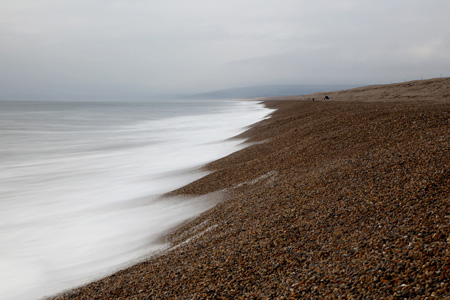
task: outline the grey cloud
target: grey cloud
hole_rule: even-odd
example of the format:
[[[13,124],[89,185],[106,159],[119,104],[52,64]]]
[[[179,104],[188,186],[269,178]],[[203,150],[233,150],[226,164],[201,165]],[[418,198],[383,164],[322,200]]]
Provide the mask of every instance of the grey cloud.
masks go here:
[[[323,84],[333,83],[354,84],[368,84],[438,76],[450,68],[450,56],[446,50],[450,46],[449,21],[446,15],[450,8],[448,1],[436,0],[427,2],[418,0],[379,1],[285,0],[233,0],[229,1],[183,0],[154,1],[134,0],[33,0],[16,0],[0,4],[0,98],[41,97],[130,98],[162,93],[195,92],[229,87],[273,83]]]

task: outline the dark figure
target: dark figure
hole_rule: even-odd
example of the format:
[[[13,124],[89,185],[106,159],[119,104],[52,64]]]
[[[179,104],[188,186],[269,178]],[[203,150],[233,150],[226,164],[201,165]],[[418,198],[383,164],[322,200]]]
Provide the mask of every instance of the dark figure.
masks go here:
[[[324,100],[329,100],[330,99],[327,95],[326,97],[325,95]]]
[[[316,100],[314,99],[316,98],[312,98],[312,101]]]

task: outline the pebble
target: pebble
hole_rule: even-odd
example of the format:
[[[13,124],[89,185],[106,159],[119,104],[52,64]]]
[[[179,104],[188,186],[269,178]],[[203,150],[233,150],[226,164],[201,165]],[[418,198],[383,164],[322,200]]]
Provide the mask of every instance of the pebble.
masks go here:
[[[253,145],[205,167],[213,173],[172,193],[194,195],[223,191],[227,193],[226,200],[166,237],[173,244],[171,250],[103,279],[74,290],[53,299],[342,299],[444,299],[450,296],[450,98],[446,96],[438,101],[376,101],[383,89],[392,97],[401,100],[414,91],[423,91],[416,87],[424,82],[411,85],[379,86],[342,93],[355,96],[346,101],[337,94],[329,93],[331,101],[313,101],[278,100],[265,102],[268,107],[278,109],[271,118],[260,122],[243,134]],[[449,79],[432,81],[427,86],[449,90]],[[362,101],[361,92],[369,99]]]

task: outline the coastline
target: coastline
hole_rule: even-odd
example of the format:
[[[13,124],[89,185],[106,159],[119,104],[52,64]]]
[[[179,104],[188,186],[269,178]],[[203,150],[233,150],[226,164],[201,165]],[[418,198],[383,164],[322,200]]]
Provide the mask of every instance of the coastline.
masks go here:
[[[442,298],[450,295],[450,95],[450,79],[446,78],[393,85],[359,88],[347,91],[324,93],[264,101],[267,107],[276,109],[271,118],[261,121],[240,136],[253,145],[205,166],[212,173],[170,194],[175,195],[202,195],[225,190],[227,199],[169,235],[172,246],[167,252],[105,278],[68,292],[55,299],[225,299],[326,298]],[[313,97],[321,100],[325,94],[330,95],[331,101],[308,101]]]

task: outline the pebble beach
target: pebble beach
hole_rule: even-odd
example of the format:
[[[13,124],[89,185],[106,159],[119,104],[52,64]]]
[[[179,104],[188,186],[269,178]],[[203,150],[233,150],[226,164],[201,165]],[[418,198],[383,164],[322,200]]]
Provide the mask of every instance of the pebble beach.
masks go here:
[[[102,279],[59,295],[54,300],[85,299],[341,299],[450,299],[450,78],[434,79],[365,87],[349,90],[281,98],[261,99],[268,108],[276,109],[269,118],[254,125],[238,138],[246,138],[247,147],[204,167],[210,174],[169,194],[191,197],[210,195],[212,200],[222,199],[216,206],[161,238],[171,244],[169,249],[147,260]]]

